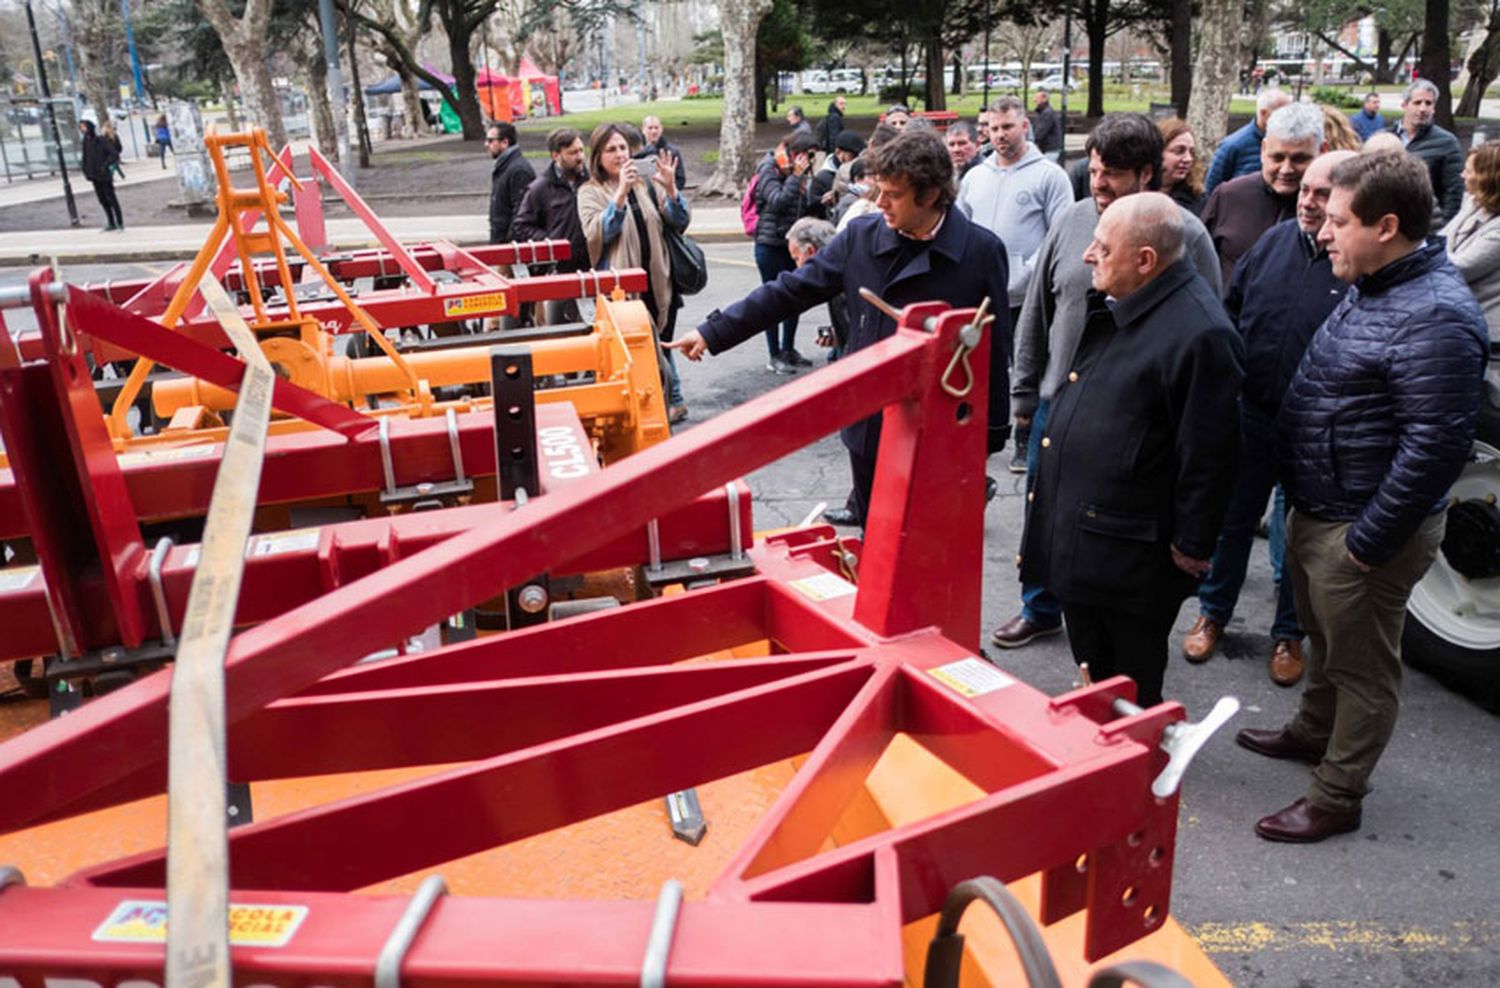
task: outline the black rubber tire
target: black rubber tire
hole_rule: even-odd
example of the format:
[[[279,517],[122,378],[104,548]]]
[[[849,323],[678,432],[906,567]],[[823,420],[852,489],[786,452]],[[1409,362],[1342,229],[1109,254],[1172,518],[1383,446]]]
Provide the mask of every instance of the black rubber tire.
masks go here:
[[[1427,673],[1449,688],[1469,697],[1486,709],[1500,713],[1500,649],[1468,649],[1449,642],[1432,631],[1408,613],[1403,633],[1402,648],[1403,661],[1414,669]]]

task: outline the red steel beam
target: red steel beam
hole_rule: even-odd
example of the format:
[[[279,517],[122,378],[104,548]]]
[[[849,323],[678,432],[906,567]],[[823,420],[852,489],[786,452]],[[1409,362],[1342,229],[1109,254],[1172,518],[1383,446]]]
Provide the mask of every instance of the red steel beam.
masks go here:
[[[232,866],[237,901],[308,909],[291,948],[237,948],[238,974],[268,984],[320,982],[364,986],[403,901],[327,894],[361,887],[800,752],[812,754],[702,903],[689,903],[673,936],[667,974],[671,985],[900,985],[900,925],[935,911],[955,882],[982,873],[1008,880],[1042,870],[1047,920],[1087,908],[1085,955],[1094,959],[1148,932],[1165,919],[1178,800],[1151,796],[1162,731],[1184,713],[1173,703],[1115,720],[1110,700],[1133,693],[1122,677],[1052,700],[974,657],[979,571],[953,572],[953,555],[930,545],[939,528],[903,510],[915,502],[973,514],[941,527],[956,542],[981,521],[985,391],[938,388],[966,313],[908,312],[896,336],[597,475],[406,559],[235,638],[228,661],[231,776],[257,778],[417,762],[478,760],[232,832]],[[617,612],[583,616],[494,643],[474,643],[318,678],[390,639],[625,531],[668,507],[886,404],[881,463],[918,472],[877,483],[858,586],[834,577],[826,532],[799,534],[755,547],[757,578]],[[570,940],[559,936],[554,904],[458,900],[438,904],[401,971],[406,984],[637,984],[647,925],[645,904],[569,903]],[[160,772],[163,675],[157,675],[0,746],[0,789],[22,794],[19,808],[0,803],[0,828],[88,808]],[[0,925],[25,946],[0,954],[0,967],[33,979],[63,971],[107,983],[160,972],[160,946],[121,948],[94,935],[125,899],[159,897],[163,855],[153,852],[89,868],[68,889],[0,891]],[[908,735],[979,786],[973,802],[824,851],[820,840],[896,733]],[[755,634],[776,643],[793,627],[812,651],[730,663],[667,665],[687,647],[724,648]],[[496,953],[495,928],[511,923],[525,929],[510,951]],[[654,660],[639,653],[660,633],[671,642]],[[921,593],[919,608],[868,598]],[[806,931],[819,931],[819,954],[804,953]],[[933,552],[893,543],[919,537]],[[912,573],[874,572],[900,562]]]
[[[903,327],[891,338],[718,417],[673,440],[635,454],[579,486],[533,502],[525,511],[501,515],[475,528],[468,538],[447,540],[235,637],[226,660],[227,721],[234,723],[273,700],[474,604],[639,527],[702,490],[715,488],[893,402],[907,401],[929,379],[922,373],[937,351],[952,352],[961,321],[950,317],[937,335]],[[50,793],[56,802],[71,802],[107,785],[114,776],[160,760],[165,754],[166,673],[158,673],[87,705],[64,720],[47,723],[0,746],[0,791]],[[0,830],[23,826],[44,810],[26,800],[0,804]],[[983,449],[983,424],[970,438]]]

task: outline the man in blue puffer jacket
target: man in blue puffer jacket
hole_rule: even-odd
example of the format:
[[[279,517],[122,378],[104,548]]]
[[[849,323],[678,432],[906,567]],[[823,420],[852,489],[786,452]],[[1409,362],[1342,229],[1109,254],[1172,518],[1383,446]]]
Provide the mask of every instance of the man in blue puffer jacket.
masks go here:
[[[1407,154],[1361,155],[1337,165],[1319,243],[1326,244],[1335,276],[1354,285],[1313,337],[1283,401],[1278,420],[1283,481],[1293,510],[1288,523],[1288,571],[1293,581],[1297,613],[1309,638],[1304,692],[1296,715],[1282,730],[1241,730],[1237,743],[1266,756],[1314,763],[1308,796],[1257,822],[1256,832],[1268,840],[1306,843],[1358,829],[1369,779],[1394,729],[1401,677],[1400,642],[1407,600],[1439,549],[1444,534],[1446,496],[1471,452],[1489,343],[1484,317],[1438,239],[1427,241],[1433,193],[1425,165]]]

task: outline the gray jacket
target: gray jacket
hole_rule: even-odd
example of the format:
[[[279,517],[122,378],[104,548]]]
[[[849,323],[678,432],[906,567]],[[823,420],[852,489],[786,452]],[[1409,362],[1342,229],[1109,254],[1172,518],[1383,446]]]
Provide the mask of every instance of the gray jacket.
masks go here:
[[[1034,415],[1039,399],[1051,400],[1072,364],[1086,323],[1088,290],[1092,287],[1092,268],[1083,261],[1100,215],[1092,197],[1074,203],[1059,214],[1039,252],[1015,333],[1015,352],[1012,379],[1012,415],[1029,418]],[[1218,259],[1209,236],[1199,219],[1184,208],[1184,255],[1218,297],[1222,294]]]
[[[1063,169],[1040,152],[1035,145],[1028,143],[1022,157],[1013,167],[1001,168],[997,155],[992,155],[967,173],[961,183],[956,203],[974,222],[999,236],[1006,247],[1009,267],[1009,306],[1016,307],[1023,303],[1035,260],[1049,229],[1059,215],[1074,202],[1071,186]]]
[[[1500,340],[1500,215],[1493,214],[1481,207],[1470,196],[1465,196],[1461,210],[1441,231],[1446,238],[1448,257],[1462,275],[1484,314],[1491,340]]]

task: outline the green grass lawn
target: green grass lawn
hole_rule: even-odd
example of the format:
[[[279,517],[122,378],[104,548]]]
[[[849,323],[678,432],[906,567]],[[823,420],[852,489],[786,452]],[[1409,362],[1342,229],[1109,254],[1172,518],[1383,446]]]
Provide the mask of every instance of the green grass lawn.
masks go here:
[[[646,115],[658,115],[669,130],[688,127],[700,128],[716,126],[722,118],[722,98],[695,98],[623,104],[521,123],[518,128],[524,133],[543,134],[560,125],[572,126],[587,133],[600,123],[625,119],[636,123]],[[1104,107],[1107,112],[1124,111],[1149,112],[1152,103],[1166,103],[1169,98],[1168,86],[1153,84],[1123,84],[1112,82],[1105,85]],[[784,98],[774,111],[778,117],[790,105],[801,105],[814,124],[824,116],[833,95],[801,93]],[[849,95],[846,116],[857,119],[876,119],[887,107],[873,95]],[[974,91],[960,96],[947,95],[947,108],[968,119],[975,119],[981,107],[983,93]],[[1082,114],[1088,106],[1088,87],[1083,85],[1068,94],[1069,114]],[[1230,114],[1254,113],[1255,97],[1235,95],[1231,100]],[[1382,93],[1401,93],[1402,86],[1377,86]],[[991,100],[1005,94],[1008,90],[990,89]],[[1054,106],[1061,106],[1060,94],[1053,93]],[[914,103],[920,110],[920,100],[913,94]],[[1455,90],[1455,103],[1462,92]]]

